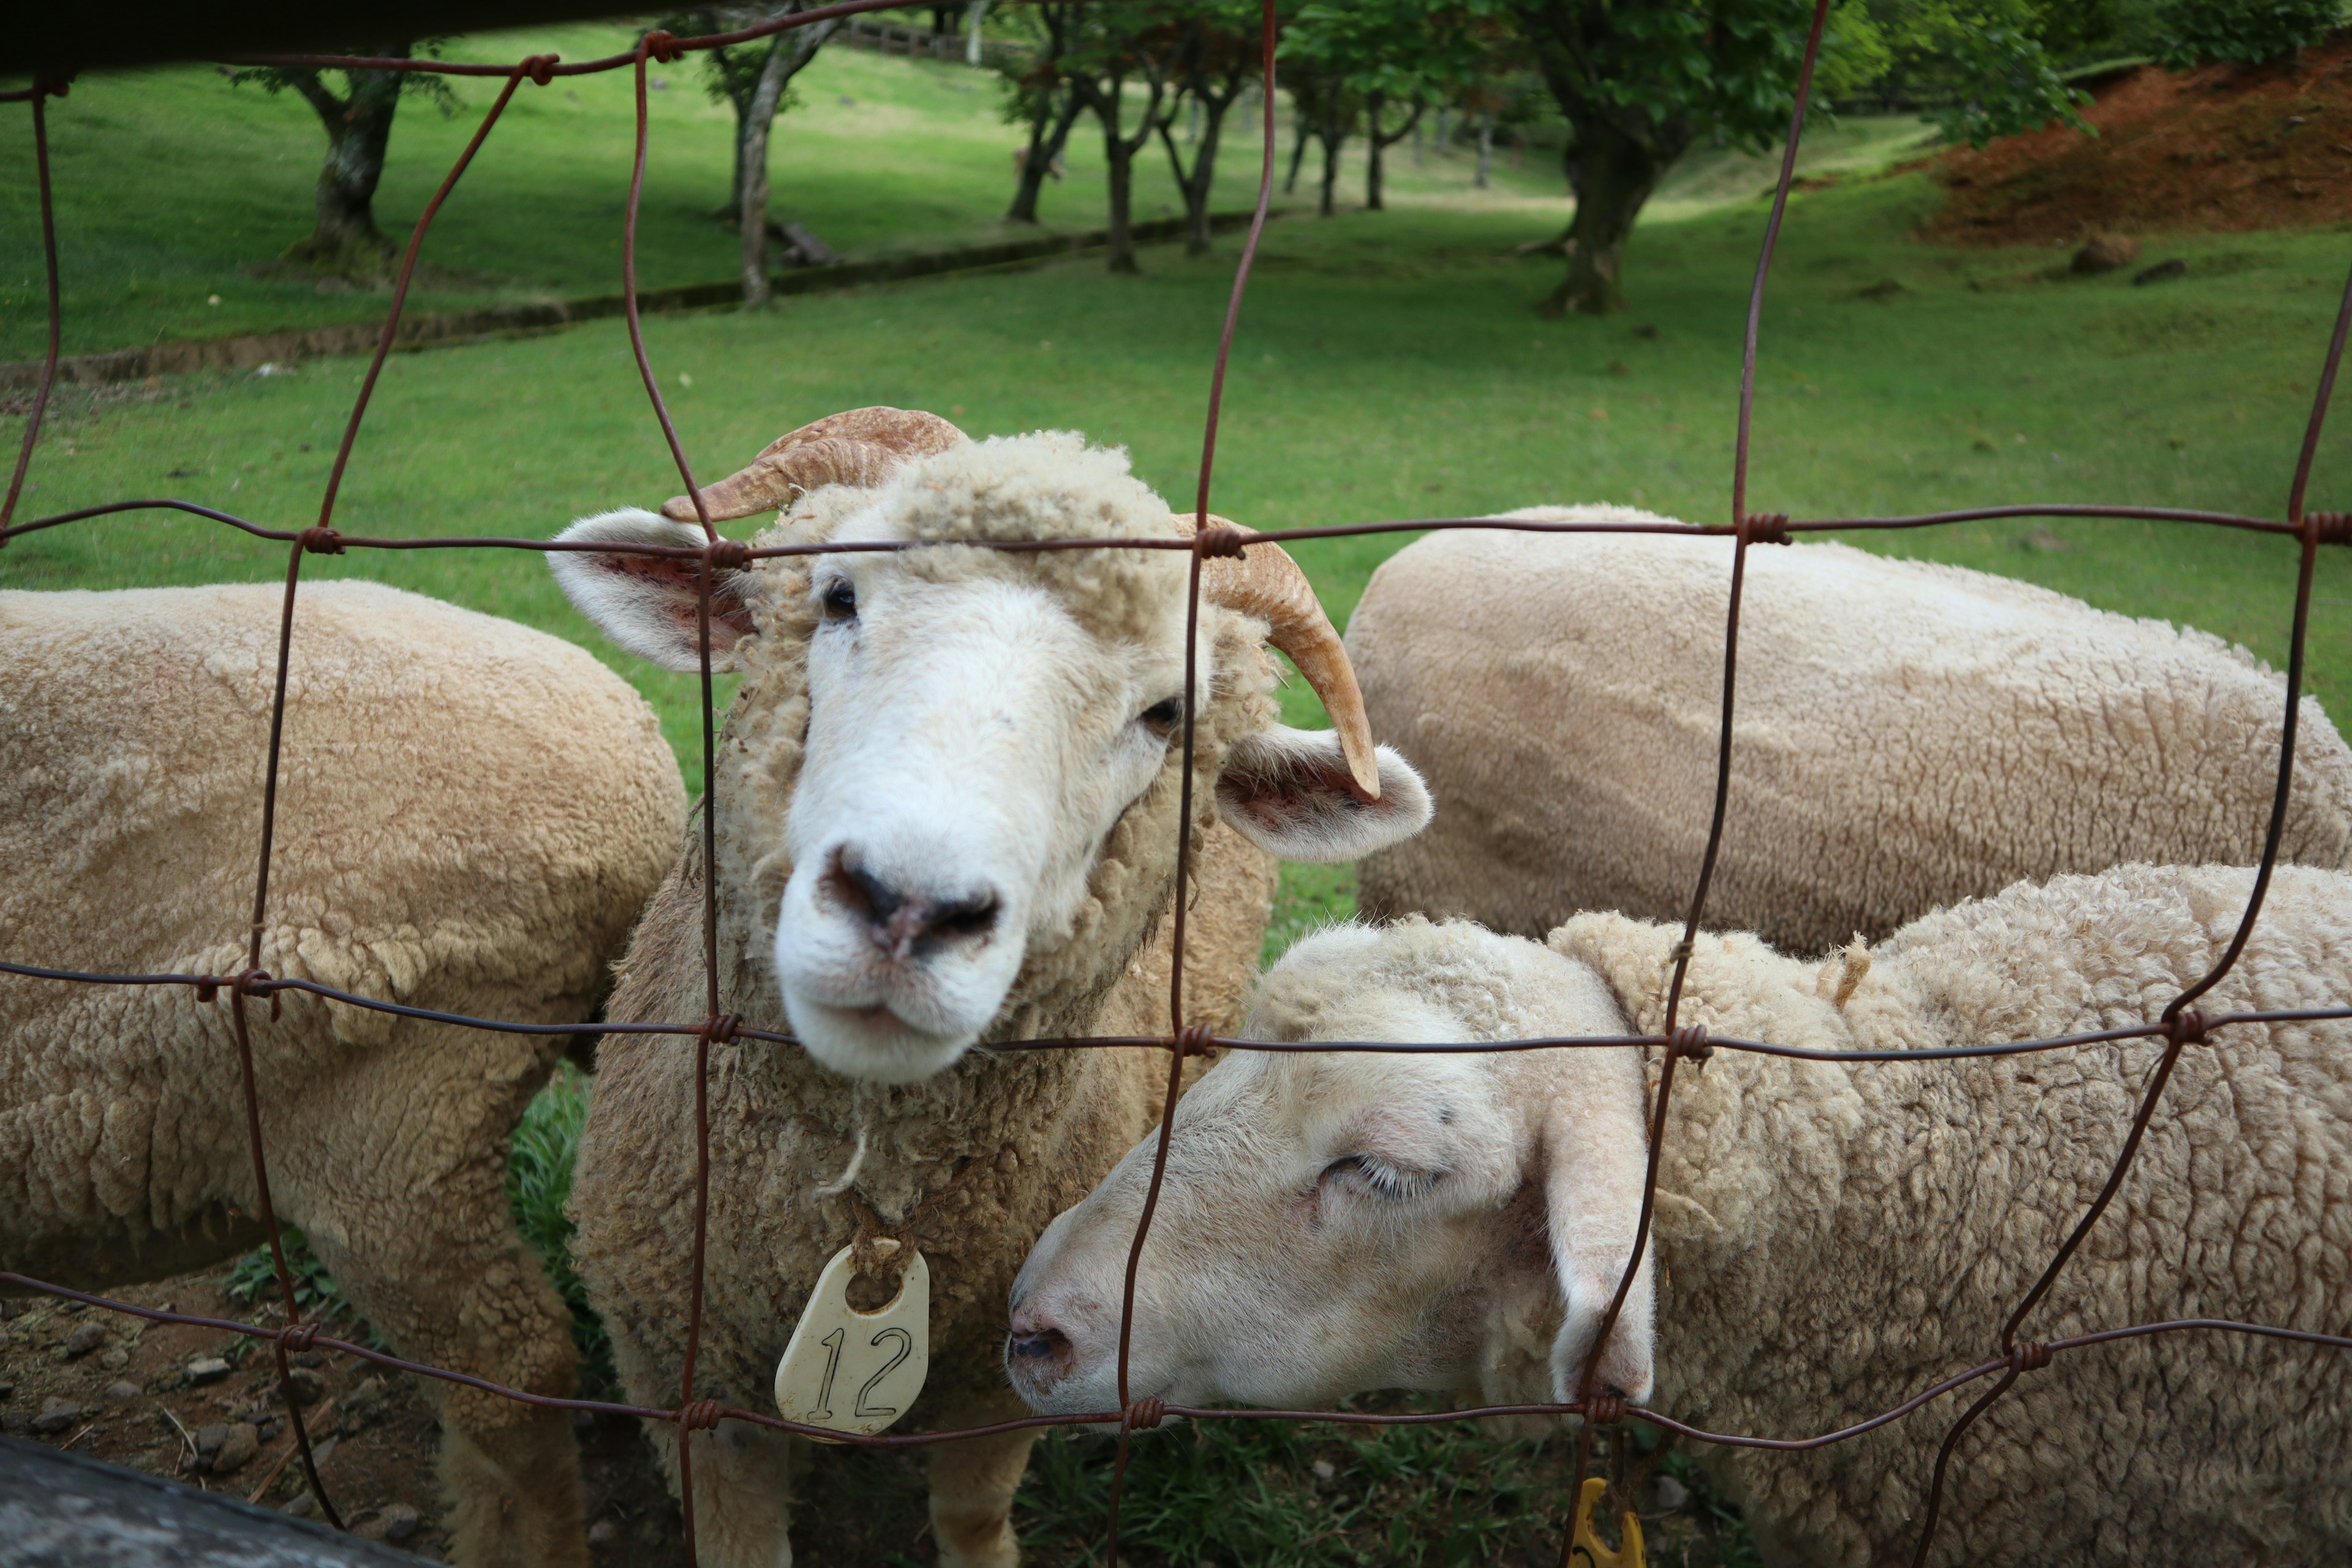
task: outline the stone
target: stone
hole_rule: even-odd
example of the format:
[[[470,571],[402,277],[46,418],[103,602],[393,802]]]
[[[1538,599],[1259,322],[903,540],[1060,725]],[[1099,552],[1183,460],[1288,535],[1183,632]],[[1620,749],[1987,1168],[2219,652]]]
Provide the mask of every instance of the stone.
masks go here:
[[[418,1510],[410,1505],[395,1502],[385,1507],[382,1511],[383,1538],[390,1543],[398,1544],[410,1540],[417,1531],[420,1521]]]
[[[298,1352],[292,1359],[295,1366],[309,1369],[317,1369],[322,1367],[327,1363],[324,1352],[314,1351]]]
[[[68,1359],[78,1359],[97,1350],[104,1344],[109,1333],[105,1325],[98,1321],[84,1321],[75,1327],[67,1338],[65,1348]]]
[[[118,1380],[107,1385],[103,1396],[109,1404],[121,1404],[131,1402],[140,1397],[142,1392],[139,1385],[127,1380]]]
[[[260,1448],[257,1428],[250,1422],[240,1422],[229,1426],[224,1441],[212,1458],[211,1471],[215,1474],[232,1473],[251,1460]]]
[[[14,1397],[15,1386],[13,1381],[0,1379],[0,1403]]]
[[[11,1408],[0,1414],[0,1431],[14,1435],[29,1430],[34,1418],[29,1413],[19,1408]]]
[[[281,1511],[295,1518],[307,1519],[315,1517],[318,1511],[315,1497],[306,1487],[282,1507]]]
[[[119,1371],[127,1366],[131,1358],[129,1351],[119,1345],[106,1351],[100,1358],[100,1364],[107,1370]]]
[[[340,1402],[341,1408],[349,1411],[362,1410],[373,1404],[382,1397],[384,1392],[384,1385],[382,1378],[371,1375],[356,1386],[352,1394]]]
[[[80,1411],[77,1405],[64,1400],[53,1398],[46,1402],[40,1413],[32,1419],[30,1424],[32,1431],[46,1436],[52,1436],[64,1432],[80,1420]]]
[[[609,1547],[619,1539],[618,1526],[612,1521],[607,1519],[598,1521],[590,1527],[587,1532],[587,1539],[591,1546],[596,1548]]]
[[[1669,1512],[1679,1510],[1688,1503],[1690,1495],[1686,1485],[1670,1476],[1659,1476],[1655,1483],[1656,1506],[1660,1510]]]
[[[2093,275],[2111,271],[2128,265],[2137,260],[2139,254],[2139,244],[2129,237],[2094,232],[2074,255],[2071,263],[2071,270],[2077,275]]]
[[[197,1458],[201,1464],[208,1468],[212,1459],[226,1444],[230,1429],[226,1422],[201,1426],[194,1435],[194,1446]]]
[[[2185,259],[2177,258],[2168,259],[2143,269],[2133,277],[2134,286],[2139,286],[2173,279],[2186,275],[2189,269]]]
[[[327,1385],[326,1377],[320,1372],[305,1366],[297,1366],[291,1370],[287,1382],[296,1404],[306,1406],[315,1404],[325,1395]]]
[[[220,1382],[228,1377],[232,1370],[229,1363],[218,1357],[204,1357],[192,1360],[186,1364],[185,1374],[187,1384],[195,1386],[203,1386]]]

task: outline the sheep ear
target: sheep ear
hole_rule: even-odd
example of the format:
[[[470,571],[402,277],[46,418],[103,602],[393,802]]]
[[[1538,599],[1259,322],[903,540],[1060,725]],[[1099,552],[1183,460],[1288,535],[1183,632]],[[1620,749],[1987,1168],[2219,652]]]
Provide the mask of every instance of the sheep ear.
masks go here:
[[[549,565],[570,601],[619,647],[672,670],[699,670],[698,561],[590,550],[549,552]],[[562,543],[656,544],[699,550],[707,541],[698,526],[677,522],[641,510],[625,509],[577,521],[556,538]],[[711,665],[714,671],[733,668],[736,645],[756,630],[742,596],[744,573],[730,570],[719,573],[711,601]]]
[[[1647,1132],[1638,1058],[1629,1049],[1579,1053],[1578,1070],[1568,1072],[1544,1122],[1544,1173],[1548,1235],[1564,1312],[1550,1352],[1554,1399],[1574,1402],[1596,1330],[1616,1291],[1633,1242],[1646,1172]],[[1654,1231],[1596,1367],[1596,1394],[1614,1390],[1636,1404],[1645,1401],[1654,1390]]]
[[[1388,746],[1375,748],[1381,788],[1378,798],[1364,798],[1335,732],[1276,726],[1239,741],[1229,754],[1216,788],[1221,814],[1242,835],[1278,858],[1297,861],[1333,862],[1350,860],[1402,841],[1424,827],[1433,811],[1429,794],[1417,772]]]

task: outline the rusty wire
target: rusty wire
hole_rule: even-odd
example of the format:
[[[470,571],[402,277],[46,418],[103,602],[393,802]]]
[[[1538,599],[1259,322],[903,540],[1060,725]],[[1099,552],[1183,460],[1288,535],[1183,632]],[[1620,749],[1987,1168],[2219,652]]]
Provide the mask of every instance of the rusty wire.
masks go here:
[[[1939,1445],[1913,1559],[1924,1565],[1935,1539],[1945,1475],[1969,1426],[2022,1376],[2065,1354],[2167,1332],[2221,1332],[2352,1351],[2352,1337],[2221,1319],[2187,1319],[2124,1326],[2039,1342],[2018,1334],[2123,1184],[2184,1048],[2241,1026],[2352,1020],[2352,1005],[2202,1015],[2192,1005],[2232,969],[2252,931],[2274,867],[2291,786],[2314,570],[2319,545],[2352,542],[2352,514],[2305,510],[2317,446],[2352,321],[2352,278],[2347,280],[2289,490],[2284,521],[2222,511],[2090,504],[2013,504],[1899,516],[1799,519],[1747,510],[1754,385],[1762,303],[1791,184],[1829,0],[1817,0],[1747,315],[1729,522],[1557,522],[1451,516],[1285,530],[1283,541],[1468,528],[1531,532],[1614,532],[1727,537],[1733,542],[1713,815],[1696,889],[1673,959],[1664,1024],[1658,1034],[1445,1044],[1265,1041],[1213,1036],[1184,1016],[1185,900],[1173,911],[1169,1035],[1014,1040],[991,1049],[1156,1048],[1171,1053],[1150,1181],[1129,1255],[1118,1340],[1118,1410],[1026,1418],[958,1430],[854,1436],[696,1396],[709,1183],[709,1056],[713,1042],[795,1043],[722,1012],[718,976],[715,825],[703,810],[703,950],[707,1016],[698,1022],[526,1025],[405,1006],[260,970],[294,609],[304,554],[416,549],[593,550],[697,563],[705,789],[716,771],[709,605],[717,573],[761,559],[927,548],[898,541],[753,547],[719,537],[659,388],[639,321],[635,254],[648,140],[646,64],[893,5],[896,0],[847,0],[730,33],[678,39],[656,29],[625,53],[569,65],[548,54],[505,65],[317,55],[242,58],[231,63],[364,68],[505,79],[495,101],[419,218],[402,259],[383,330],[345,428],[314,526],[287,531],[173,498],[135,499],[13,522],[52,387],[62,324],[45,102],[68,86],[47,79],[0,99],[31,105],[47,285],[47,350],[0,519],[0,542],[49,527],[145,510],[176,510],[289,546],[253,903],[243,970],[236,974],[100,973],[0,961],[0,974],[79,984],[188,987],[200,1006],[228,992],[254,1176],[288,1321],[273,1328],[138,1306],[2,1269],[0,1282],[148,1320],[247,1334],[271,1342],[284,1390],[290,1351],[312,1347],[542,1407],[633,1416],[678,1427],[680,1500],[690,1556],[695,1521],[689,1434],[733,1419],[787,1433],[885,1449],[1059,1426],[1116,1426],[1118,1445],[1107,1524],[1114,1563],[1130,1434],[1175,1415],[1192,1419],[1316,1421],[1363,1426],[1424,1425],[1499,1415],[1580,1417],[1576,1475],[1587,1469],[1591,1428],[1630,1418],[1695,1442],[1786,1452],[1818,1449],[1887,1426],[1989,1376],[1995,1381],[1948,1426]],[[1744,566],[1748,548],[1821,531],[1902,530],[2021,516],[2163,521],[2294,536],[2300,546],[2276,789],[2254,884],[2230,945],[2211,971],[2149,1023],[2045,1038],[1901,1051],[1827,1051],[1715,1036],[1675,1020],[1727,817]],[[1664,1051],[1636,1238],[1570,1400],[1407,1414],[1190,1407],[1129,1395],[1129,1364],[1137,1269],[1160,1192],[1185,1058],[1210,1050],[1446,1053],[1633,1047]],[[2147,1041],[2163,1047],[2101,1192],[2003,1327],[1996,1352],[1887,1410],[1836,1430],[1797,1438],[1707,1432],[1591,1387],[1601,1346],[1630,1291],[1648,1241],[1676,1067],[1720,1050],[1844,1064],[1965,1059]],[[675,1407],[537,1394],[326,1335],[299,1318],[271,1200],[246,1006],[267,999],[274,1016],[288,992],[404,1016],[509,1033],[667,1035],[692,1038],[696,1058],[694,1234],[685,1364]],[[521,84],[623,68],[635,71],[635,142],[623,233],[625,316],[638,374],[703,531],[703,546],[577,545],[509,537],[380,538],[341,534],[331,527],[335,499],[403,310],[427,229]],[[1151,549],[1190,552],[1177,887],[1189,870],[1199,591],[1202,559],[1234,546],[1207,521],[1220,411],[1231,345],[1269,206],[1275,158],[1276,5],[1264,0],[1262,181],[1213,359],[1192,539],[990,541],[995,550]],[[320,1482],[297,1400],[285,1398],[308,1479],[328,1517],[340,1520]]]

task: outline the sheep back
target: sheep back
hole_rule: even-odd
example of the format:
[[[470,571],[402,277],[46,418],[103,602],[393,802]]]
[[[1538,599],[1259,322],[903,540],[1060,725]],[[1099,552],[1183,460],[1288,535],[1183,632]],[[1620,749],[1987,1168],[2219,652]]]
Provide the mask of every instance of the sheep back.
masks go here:
[[[2124,863],[2249,863],[2258,857],[2273,793],[2284,688],[2279,675],[2208,634],[2097,611],[2063,595],[1977,572],[1873,556],[1840,544],[1749,550],[1728,810],[1707,918],[1812,953],[1860,933],[1874,939],[1936,907],[2030,879]],[[1367,914],[1458,915],[1538,938],[1578,909],[1616,909],[1648,919],[1679,918],[1695,886],[1713,805],[1730,542],[1714,538],[1461,531],[1434,534],[1404,549],[1376,572],[1346,636],[1374,725],[1420,759],[1439,809],[1427,831],[1362,862],[1359,894]],[[2284,858],[2336,868],[2352,857],[2352,755],[2314,700],[2304,700]],[[1590,507],[1535,509],[1512,516],[1640,521],[1648,513]]]
[[[1780,1437],[1824,1433],[1885,1409],[1997,1352],[2000,1329],[2106,1181],[2161,1044],[2144,1041],[2004,1058],[1843,1066],[1726,1052],[1678,1072],[1659,1164],[1659,1407],[1711,1430]],[[2024,1380],[1974,1428],[1947,1484],[1939,1563],[2342,1562],[2352,1543],[2352,1357],[2242,1336],[2193,1331],[2068,1352]],[[2115,1203],[2021,1331],[2030,1340],[2194,1316],[2346,1333],[2352,1325],[2352,1028],[2336,1022],[2230,1026],[2184,1053]],[[2149,1022],[2226,949],[2252,881],[2244,868],[2130,867],[2014,888],[1916,921],[1879,947],[1800,963],[1742,934],[1698,939],[1680,1017],[1718,1035],[1836,1050],[1913,1048],[2048,1037]],[[1939,1434],[1983,1383],[1904,1422],[1806,1456],[1696,1449],[1744,1501],[1769,1561],[1845,1564],[1907,1557]],[[2240,963],[2200,1004],[2210,1013],[2339,1005],[2352,994],[2352,877],[2283,867]],[[1643,1033],[1659,1030],[1674,927],[1592,913],[1560,927],[1550,945],[1598,970]]]

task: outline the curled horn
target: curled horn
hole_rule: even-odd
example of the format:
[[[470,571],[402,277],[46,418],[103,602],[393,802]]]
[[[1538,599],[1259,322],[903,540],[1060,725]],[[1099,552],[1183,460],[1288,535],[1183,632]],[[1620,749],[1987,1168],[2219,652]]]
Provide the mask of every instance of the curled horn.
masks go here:
[[[1246,552],[1235,557],[1211,556],[1201,563],[1203,599],[1269,622],[1269,641],[1292,660],[1323,703],[1331,719],[1358,790],[1368,799],[1380,799],[1381,785],[1373,740],[1361,693],[1340,637],[1328,618],[1305,573],[1278,544],[1212,514],[1207,526],[1232,529],[1246,541]],[[1188,529],[1195,524],[1193,513],[1175,514]]]
[[[903,461],[944,451],[969,439],[955,425],[927,412],[878,405],[837,413],[800,427],[775,440],[738,473],[701,489],[705,506],[713,522],[787,508],[799,495],[830,483],[868,487],[881,483]],[[692,497],[681,495],[664,503],[661,514],[676,521],[693,522],[698,519]]]

